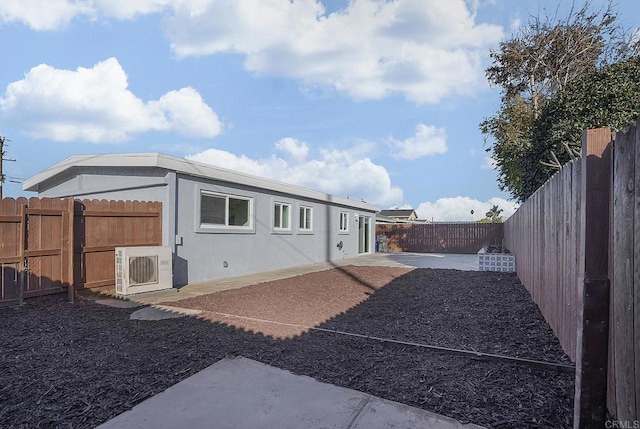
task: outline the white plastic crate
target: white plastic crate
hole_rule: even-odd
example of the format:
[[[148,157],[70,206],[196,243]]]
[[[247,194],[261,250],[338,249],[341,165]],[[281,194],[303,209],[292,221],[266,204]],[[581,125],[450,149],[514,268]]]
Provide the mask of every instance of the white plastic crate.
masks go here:
[[[502,253],[486,253],[485,247],[478,252],[478,262],[480,271],[490,271],[511,272],[515,272],[516,268],[515,255]]]

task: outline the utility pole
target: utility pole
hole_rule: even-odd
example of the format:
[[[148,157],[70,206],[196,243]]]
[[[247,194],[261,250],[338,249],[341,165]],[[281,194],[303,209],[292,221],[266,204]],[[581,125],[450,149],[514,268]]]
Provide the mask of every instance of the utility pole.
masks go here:
[[[4,154],[4,146],[5,138],[1,136],[0,137],[0,203],[2,200],[3,196],[2,192],[2,188],[4,181],[3,166],[5,152]]]
[[[0,202],[2,201],[3,195],[3,184],[5,180],[5,176],[3,172],[3,165],[4,161],[15,161],[15,159],[11,159],[5,158],[4,145],[6,141],[9,141],[6,137],[0,136]]]

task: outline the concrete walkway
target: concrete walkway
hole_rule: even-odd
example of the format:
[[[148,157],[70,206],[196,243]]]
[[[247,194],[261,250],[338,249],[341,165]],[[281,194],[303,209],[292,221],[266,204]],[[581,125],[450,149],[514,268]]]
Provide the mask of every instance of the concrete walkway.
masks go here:
[[[483,429],[473,424],[464,425],[453,419],[402,404],[382,399],[357,391],[319,382],[309,377],[296,375],[249,359],[240,357],[223,359],[98,427],[98,429],[170,429],[179,428],[202,429],[217,428],[232,429],[321,429],[373,429],[382,428]]]
[[[466,271],[479,271],[477,254],[433,254],[411,253],[392,253],[390,254],[383,254],[384,258],[406,266],[411,266],[420,268],[456,269]]]
[[[341,259],[336,261],[319,263],[249,275],[215,280],[187,285],[179,289],[134,295],[126,299],[146,304],[154,304],[175,301],[205,294],[215,293],[223,290],[234,289],[275,280],[311,273],[347,265],[366,266],[382,266],[455,269],[464,270],[478,270],[478,255],[399,253],[376,253]]]

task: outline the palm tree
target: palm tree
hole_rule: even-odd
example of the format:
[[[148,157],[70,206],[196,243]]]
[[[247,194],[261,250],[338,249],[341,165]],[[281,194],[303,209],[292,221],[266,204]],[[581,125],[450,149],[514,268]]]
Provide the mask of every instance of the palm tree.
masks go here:
[[[500,209],[498,205],[493,205],[491,209],[485,214],[486,218],[491,220],[492,223],[502,222],[502,218],[500,215],[503,211],[503,209]]]

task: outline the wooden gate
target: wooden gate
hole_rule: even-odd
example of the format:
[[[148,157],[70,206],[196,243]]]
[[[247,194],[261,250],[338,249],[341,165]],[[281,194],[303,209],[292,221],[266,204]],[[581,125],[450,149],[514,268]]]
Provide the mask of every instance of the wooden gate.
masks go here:
[[[21,284],[23,279],[22,274],[24,267],[23,251],[24,247],[23,238],[25,234],[23,230],[24,220],[25,215],[24,210],[26,206],[26,198],[18,201],[11,199],[0,200],[0,305],[12,305],[21,302],[23,289]]]
[[[68,291],[69,299],[73,300],[75,289],[109,287],[115,286],[115,271],[114,266],[115,246],[158,246],[162,244],[162,203],[156,202],[90,200],[78,201],[71,199],[29,198],[5,198],[0,201],[0,306],[21,304],[24,298]]]
[[[73,300],[73,291],[71,286],[73,282],[72,261],[73,225],[73,199],[56,199],[20,198],[16,200],[8,198],[2,200],[0,208],[0,264],[1,268],[0,287],[0,305],[12,305],[20,303],[25,298],[61,292],[67,289],[69,293],[69,298]]]

